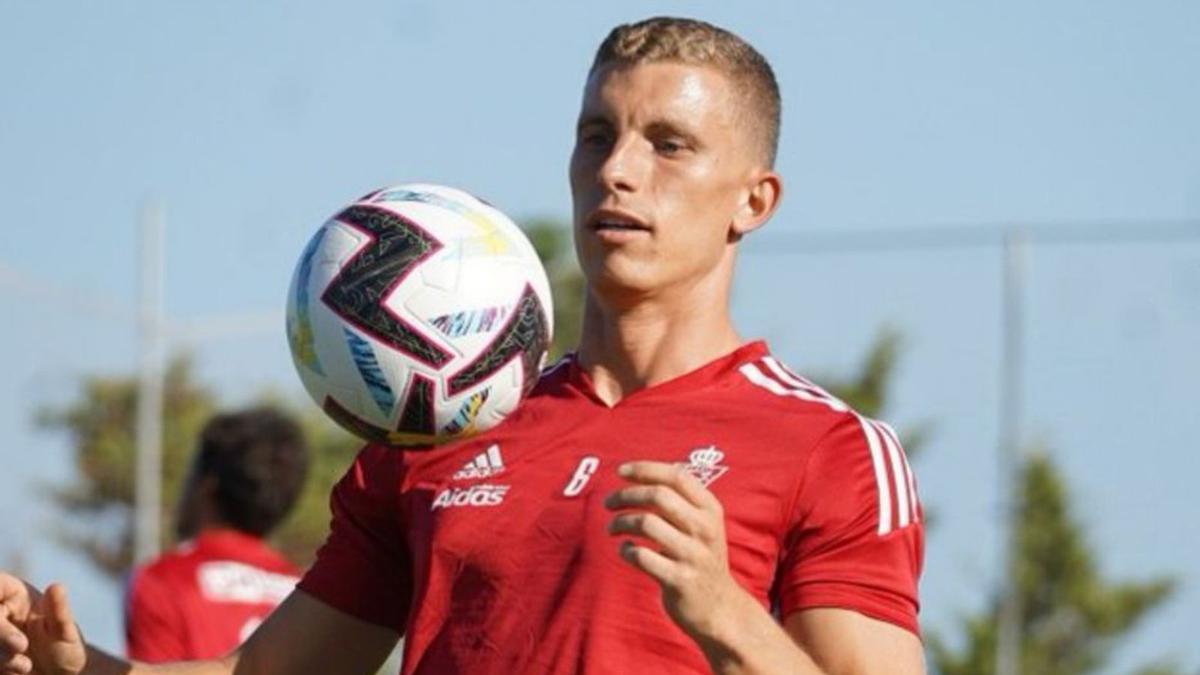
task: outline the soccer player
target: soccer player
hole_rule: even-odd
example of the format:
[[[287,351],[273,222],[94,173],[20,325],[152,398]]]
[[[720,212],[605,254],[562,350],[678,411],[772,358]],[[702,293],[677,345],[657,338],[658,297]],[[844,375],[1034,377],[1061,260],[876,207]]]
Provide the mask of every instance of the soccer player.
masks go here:
[[[776,360],[761,342],[744,342],[731,324],[728,303],[738,241],[769,220],[781,196],[781,178],[772,170],[779,127],[778,87],[766,60],[737,36],[699,21],[660,18],[617,27],[602,43],[587,77],[570,168],[576,249],[588,282],[583,335],[578,351],[544,373],[534,393],[506,422],[478,437],[426,453],[367,446],[334,491],[332,533],[296,590],[239,650],[218,661],[155,668],[122,662],[83,646],[60,585],[41,596],[11,577],[0,579],[8,619],[0,623],[0,643],[13,673],[37,664],[45,672],[131,673],[371,673],[404,633],[404,674],[749,673],[918,673],[924,671],[917,622],[917,583],[922,555],[921,511],[911,473],[891,427],[862,417]]]
[[[216,415],[202,429],[177,510],[176,534],[181,544],[133,572],[126,600],[126,636],[128,656],[142,661],[159,662],[215,658],[235,649],[294,588],[300,571],[263,541],[291,510],[303,486],[308,466],[307,449],[300,429],[291,419],[269,408],[256,408]]]

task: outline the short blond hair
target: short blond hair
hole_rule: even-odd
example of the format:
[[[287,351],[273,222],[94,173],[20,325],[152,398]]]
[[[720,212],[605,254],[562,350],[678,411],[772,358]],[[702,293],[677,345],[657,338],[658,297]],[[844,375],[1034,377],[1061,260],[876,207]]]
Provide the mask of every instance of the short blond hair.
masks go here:
[[[634,23],[619,25],[612,30],[598,48],[590,73],[608,65],[627,66],[655,62],[678,62],[686,64],[711,66],[725,73],[747,101],[746,110],[757,132],[767,166],[773,166],[776,158],[780,128],[781,101],[778,85],[772,69],[766,59],[748,43],[733,33],[708,23],[694,19],[667,17],[655,17]]]

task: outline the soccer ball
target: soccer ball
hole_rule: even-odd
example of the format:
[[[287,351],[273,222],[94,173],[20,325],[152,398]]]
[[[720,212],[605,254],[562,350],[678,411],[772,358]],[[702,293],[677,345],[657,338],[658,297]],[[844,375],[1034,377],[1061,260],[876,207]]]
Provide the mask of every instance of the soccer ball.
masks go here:
[[[305,248],[294,273],[288,297],[287,334],[293,360],[306,389],[321,408],[342,427],[367,440],[391,445],[430,445],[464,437],[496,425],[514,410],[536,382],[552,335],[552,306],[548,279],[534,249],[516,225],[497,209],[463,191],[438,185],[410,184],[377,190],[356,201],[324,224]]]

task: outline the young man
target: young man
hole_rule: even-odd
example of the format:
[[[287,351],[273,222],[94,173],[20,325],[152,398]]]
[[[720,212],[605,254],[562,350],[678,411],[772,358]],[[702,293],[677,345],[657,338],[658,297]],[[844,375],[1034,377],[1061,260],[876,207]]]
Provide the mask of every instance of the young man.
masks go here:
[[[761,56],[736,36],[698,21],[654,19],[616,28],[602,44],[587,79],[570,172],[577,251],[589,284],[579,353],[545,372],[535,392],[508,421],[479,437],[428,453],[366,447],[334,492],[332,534],[296,591],[240,649],[221,660],[156,669],[120,662],[83,647],[60,586],[43,597],[10,578],[0,580],[9,620],[0,624],[0,638],[14,673],[42,663],[42,672],[90,673],[371,673],[404,632],[404,673],[918,673],[924,671],[915,613],[922,546],[920,510],[910,472],[890,427],[861,417],[769,356],[762,343],[744,343],[732,327],[727,308],[737,242],[772,216],[782,185],[773,167],[780,103],[773,75]]]
[[[299,570],[263,541],[289,513],[302,489],[307,472],[308,456],[302,433],[293,420],[269,408],[256,408],[216,415],[202,429],[177,511],[176,534],[182,543],[134,572],[131,578],[126,601],[126,648],[130,658],[153,663],[220,657],[238,646],[291,591],[298,580]]]

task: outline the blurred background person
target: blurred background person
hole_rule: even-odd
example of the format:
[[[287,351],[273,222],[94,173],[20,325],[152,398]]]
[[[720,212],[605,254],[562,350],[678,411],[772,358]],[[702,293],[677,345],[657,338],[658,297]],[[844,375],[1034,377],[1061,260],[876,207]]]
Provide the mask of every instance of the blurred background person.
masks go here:
[[[132,572],[125,604],[126,645],[129,657],[150,663],[219,657],[239,645],[293,588],[300,570],[264,541],[291,511],[304,484],[310,459],[301,429],[287,416],[265,406],[216,415],[203,428],[178,505],[175,530],[180,544]]]

